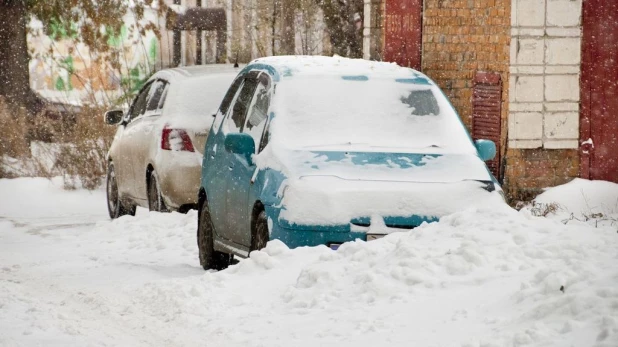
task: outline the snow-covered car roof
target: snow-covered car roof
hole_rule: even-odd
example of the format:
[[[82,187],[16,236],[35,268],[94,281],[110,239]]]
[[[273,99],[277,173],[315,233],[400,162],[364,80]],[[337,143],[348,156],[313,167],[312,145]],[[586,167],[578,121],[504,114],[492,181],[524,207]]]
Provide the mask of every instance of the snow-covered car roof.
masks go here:
[[[230,85],[242,68],[228,64],[220,65],[207,65],[184,67],[162,70],[152,76],[151,80],[159,78],[169,82],[170,86],[164,108],[164,114],[170,119],[170,123],[184,128],[197,129],[204,129],[213,118],[209,117],[216,111]]]
[[[329,75],[333,74],[353,76],[361,76],[370,77],[374,76],[398,78],[425,77],[422,73],[409,68],[401,67],[394,63],[381,62],[358,59],[353,59],[336,56],[332,57],[320,56],[275,56],[255,59],[248,66],[248,68],[255,64],[262,64],[270,66],[276,70],[275,77],[290,77],[298,75]]]
[[[153,80],[158,78],[163,79],[171,83],[176,81],[203,77],[221,73],[238,73],[243,67],[234,67],[233,64],[212,64],[210,65],[202,65],[182,67],[161,70],[154,74],[149,80]]]

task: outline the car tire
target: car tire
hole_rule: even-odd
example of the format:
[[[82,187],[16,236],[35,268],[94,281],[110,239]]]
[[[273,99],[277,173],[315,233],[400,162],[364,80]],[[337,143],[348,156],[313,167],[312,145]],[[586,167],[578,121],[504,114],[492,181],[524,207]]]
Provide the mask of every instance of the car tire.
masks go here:
[[[221,252],[214,250],[214,229],[207,202],[205,202],[201,208],[198,221],[197,240],[200,264],[204,270],[208,270],[212,269],[217,270],[221,270],[227,268],[232,260],[232,256],[226,253]]]
[[[162,196],[159,182],[158,177],[155,171],[150,172],[150,178],[148,182],[147,192],[148,204],[150,211],[164,212],[168,212],[164,201]]]
[[[252,228],[251,246],[250,251],[260,250],[266,247],[267,243],[270,238],[268,227],[268,222],[265,210],[261,210],[257,215],[253,223]]]
[[[129,215],[134,216],[136,211],[136,206],[132,205],[128,207],[121,201],[118,190],[118,183],[116,178],[114,166],[112,162],[109,162],[107,171],[106,180],[107,203],[109,215],[111,219],[115,219],[125,215]]]

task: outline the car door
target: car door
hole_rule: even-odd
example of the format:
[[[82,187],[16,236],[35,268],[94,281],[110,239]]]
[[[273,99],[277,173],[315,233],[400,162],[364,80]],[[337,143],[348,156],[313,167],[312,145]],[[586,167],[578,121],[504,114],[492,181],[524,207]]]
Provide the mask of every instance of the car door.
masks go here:
[[[231,222],[230,233],[231,241],[249,247],[251,240],[251,214],[254,201],[249,198],[253,177],[257,168],[253,161],[248,161],[244,155],[230,154],[231,176],[231,187],[228,194],[228,215]],[[243,106],[246,116],[240,131],[248,134],[254,139],[256,154],[259,152],[261,140],[267,120],[268,110],[270,99],[270,90],[271,82],[267,73],[260,73],[251,83],[252,88],[247,90],[248,94],[246,102]]]
[[[117,158],[113,158],[115,164],[115,168],[118,172],[119,193],[122,195],[127,195],[134,199],[137,199],[135,184],[135,164],[133,155],[137,128],[140,116],[144,114],[146,108],[148,95],[150,89],[151,83],[147,83],[142,89],[135,98],[124,120],[125,126],[120,141],[119,152],[121,153]]]
[[[230,88],[227,92],[216,115],[207,140],[207,148],[204,155],[202,174],[202,186],[206,189],[208,204],[216,234],[221,237],[226,234],[227,222],[226,208],[227,204],[227,181],[230,177],[229,166],[227,162],[229,158],[224,146],[225,136],[229,131],[229,125],[225,124],[239,95],[241,89],[244,82],[244,75],[240,75],[232,84]]]
[[[222,238],[235,242],[239,239],[237,234],[243,221],[235,219],[242,214],[237,210],[243,207],[231,205],[233,201],[238,200],[234,196],[239,193],[238,180],[233,176],[235,160],[236,155],[225,150],[223,143],[219,154],[224,158],[223,162],[227,171],[223,173],[225,180],[226,189],[225,206],[225,226],[221,232],[217,231]],[[253,71],[246,74],[243,80],[243,83],[234,102],[231,106],[228,114],[221,127],[223,134],[226,136],[232,133],[240,133],[244,124],[249,106],[257,85],[257,76],[259,72]]]
[[[160,132],[157,126],[160,121],[161,109],[162,104],[160,102],[169,83],[162,80],[157,80],[152,83],[148,93],[145,111],[134,121],[134,125],[132,131],[132,144],[133,172],[136,198],[147,200],[146,175],[148,165],[151,163],[151,156],[156,150],[155,146],[160,145]]]

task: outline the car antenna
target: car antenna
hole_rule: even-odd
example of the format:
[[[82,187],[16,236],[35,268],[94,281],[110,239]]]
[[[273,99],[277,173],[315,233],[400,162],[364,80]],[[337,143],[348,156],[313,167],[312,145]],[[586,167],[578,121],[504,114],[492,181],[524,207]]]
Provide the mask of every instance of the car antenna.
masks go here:
[[[240,67],[239,66],[238,61],[238,53],[237,51],[236,58],[236,59],[233,67],[236,68]]]

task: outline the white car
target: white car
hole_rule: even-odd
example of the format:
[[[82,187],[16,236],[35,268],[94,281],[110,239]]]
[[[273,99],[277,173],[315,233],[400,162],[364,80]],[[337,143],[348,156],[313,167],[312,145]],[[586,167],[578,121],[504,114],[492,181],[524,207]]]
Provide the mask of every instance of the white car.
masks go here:
[[[205,142],[216,111],[226,91],[240,69],[227,65],[214,65],[177,68],[159,71],[150,78],[135,98],[127,114],[120,110],[108,111],[105,115],[105,123],[119,126],[108,154],[107,191],[108,210],[111,219],[127,214],[134,215],[136,206],[142,206],[157,211],[175,210],[183,212],[195,206],[200,185],[201,164]]]

